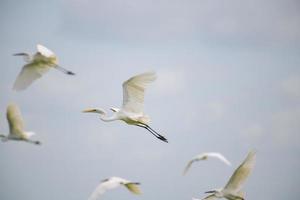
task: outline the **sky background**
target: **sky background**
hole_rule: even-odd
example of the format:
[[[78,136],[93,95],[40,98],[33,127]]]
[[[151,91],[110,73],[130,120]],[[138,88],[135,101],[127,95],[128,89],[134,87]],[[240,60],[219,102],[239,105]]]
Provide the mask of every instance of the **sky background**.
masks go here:
[[[135,196],[122,188],[107,192],[102,199],[138,200],[169,199],[179,200],[204,197],[204,191],[224,186],[235,169],[252,149],[257,150],[257,163],[244,188],[246,199],[264,200],[299,199],[300,165],[300,2],[296,0],[248,0],[244,1],[234,0],[160,0],[154,1],[88,0],[60,1],[30,0],[26,1],[0,0],[0,52],[1,56],[0,91],[0,133],[7,133],[6,108],[11,101],[20,106],[26,125],[26,130],[36,132],[34,138],[42,141],[43,145],[37,146],[22,142],[0,143],[0,199],[7,200],[78,200],[87,199],[101,180],[111,176],[118,176],[141,183],[142,196]],[[151,126],[170,140],[168,144],[161,142],[143,129],[127,125],[122,122],[103,123],[97,115],[80,113],[83,109],[93,107],[107,108],[120,106],[122,101],[122,82],[136,74],[153,70],[157,72],[158,78],[147,90],[145,100],[145,112],[152,117]],[[57,54],[60,65],[76,73],[73,78],[53,69],[23,92],[12,91],[13,84],[24,63],[20,57],[12,57],[12,53],[25,52],[35,53],[37,43],[43,44]],[[199,153],[208,151],[220,151],[234,164],[230,168],[215,159],[194,164],[186,176],[181,175],[188,160]]]

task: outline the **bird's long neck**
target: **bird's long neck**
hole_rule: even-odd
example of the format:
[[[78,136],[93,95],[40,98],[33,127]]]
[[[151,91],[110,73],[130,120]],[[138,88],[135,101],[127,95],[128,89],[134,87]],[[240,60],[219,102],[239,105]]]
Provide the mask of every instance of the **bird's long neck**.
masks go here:
[[[108,122],[117,120],[116,114],[110,115],[112,116],[107,116],[107,114],[106,113],[98,112],[96,112],[100,114],[100,119],[105,122]]]
[[[33,60],[33,55],[32,55],[28,53],[17,53],[13,55],[18,56],[22,56],[25,62],[29,63],[30,62]]]

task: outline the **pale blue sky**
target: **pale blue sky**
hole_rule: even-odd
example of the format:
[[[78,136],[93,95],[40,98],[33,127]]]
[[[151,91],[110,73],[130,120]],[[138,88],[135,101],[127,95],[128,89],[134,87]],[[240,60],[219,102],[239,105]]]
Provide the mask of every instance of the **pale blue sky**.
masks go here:
[[[71,1],[17,1],[1,0],[0,5],[0,23],[1,27],[0,50],[2,64],[0,76],[0,132],[7,133],[8,127],[5,114],[8,103],[14,102],[19,105],[26,123],[26,129],[36,132],[35,138],[43,142],[42,147],[19,142],[1,143],[0,199],[11,200],[23,199],[34,200],[64,200],[68,199],[77,200],[86,199],[101,180],[110,176],[118,176],[135,181],[141,182],[142,196],[134,196],[122,188],[104,194],[103,199],[141,199],[145,200],[162,199],[188,199],[204,196],[203,192],[215,188],[222,187],[250,149],[257,149],[257,163],[245,187],[246,199],[266,200],[296,199],[300,197],[299,189],[300,177],[297,172],[300,167],[300,139],[299,135],[300,125],[300,5],[298,1],[287,0],[263,1],[214,0],[160,1],[81,0]],[[167,137],[170,143],[165,144],[138,127],[128,126],[121,122],[103,123],[97,116],[80,113],[86,107],[119,107],[122,100],[121,83],[132,75],[155,69],[159,79],[147,89],[145,112],[152,117],[151,126]],[[56,53],[61,65],[75,72],[77,76],[69,77],[55,70],[51,71],[23,92],[12,91],[12,86],[23,64],[22,59],[10,55],[23,51],[34,52],[37,43],[41,43]],[[186,177],[181,175],[186,162],[195,155],[205,151],[220,151],[233,163],[233,167],[227,167],[215,160],[195,164]]]

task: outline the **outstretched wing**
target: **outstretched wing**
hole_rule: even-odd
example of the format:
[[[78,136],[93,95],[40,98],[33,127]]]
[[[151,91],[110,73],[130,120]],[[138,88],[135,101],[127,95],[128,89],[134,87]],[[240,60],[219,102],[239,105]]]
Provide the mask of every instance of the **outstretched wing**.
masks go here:
[[[24,132],[24,125],[20,110],[19,109],[16,104],[9,104],[7,108],[7,118],[9,125],[10,134],[21,138],[24,137],[23,130]]]
[[[216,158],[220,160],[226,164],[230,166],[231,164],[221,153],[211,152],[209,153],[207,153],[207,154],[208,157],[212,157]]]
[[[111,181],[110,179],[106,179],[102,181],[96,188],[91,195],[90,194],[89,200],[96,200],[100,198],[100,196],[108,190],[115,188],[119,186],[119,184]]]
[[[185,175],[188,171],[195,160],[193,159],[189,161],[185,168],[183,172],[183,175]]]
[[[28,86],[32,84],[35,80],[39,78],[50,69],[50,67],[42,63],[38,63],[34,62],[28,64],[23,67],[14,84],[13,89],[18,91],[26,89]]]
[[[138,183],[128,183],[124,184],[125,187],[134,194],[141,194],[140,188],[138,187]]]
[[[224,189],[226,190],[230,190],[232,192],[238,192],[241,190],[242,186],[246,180],[254,166],[255,162],[256,155],[254,151],[251,151],[243,162],[235,171],[228,182]]]
[[[123,109],[129,112],[139,113],[143,113],[144,107],[144,95],[146,87],[149,83],[153,82],[156,78],[156,74],[153,72],[148,72],[146,73],[140,74],[133,77],[129,79],[123,83]]]
[[[45,46],[38,44],[37,47],[37,51],[42,55],[46,57],[54,57],[55,55],[52,51],[45,47]]]
[[[97,187],[90,196],[89,199],[90,200],[96,200],[100,198],[100,196],[108,190],[110,190],[119,187],[120,185],[124,185],[128,190],[135,194],[139,194],[141,193],[137,185],[140,183],[133,183],[128,181],[128,180],[118,177],[110,177],[110,178],[103,180]]]

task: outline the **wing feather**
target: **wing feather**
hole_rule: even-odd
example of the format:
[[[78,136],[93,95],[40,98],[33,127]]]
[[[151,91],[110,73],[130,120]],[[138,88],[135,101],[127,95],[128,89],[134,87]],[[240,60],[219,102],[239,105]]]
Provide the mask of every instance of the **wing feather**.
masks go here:
[[[51,50],[40,44],[38,44],[37,47],[37,51],[42,55],[46,57],[54,57],[55,55]]]
[[[108,190],[110,190],[118,187],[122,185],[123,185],[130,191],[135,194],[140,194],[141,192],[138,186],[136,186],[140,183],[134,183],[119,177],[110,177],[110,178],[103,180],[97,187],[90,196],[89,199],[90,200],[96,200],[100,198],[100,196]]]
[[[214,157],[218,159],[226,164],[230,166],[232,164],[220,153],[215,152],[211,152],[206,154],[208,155],[206,156],[210,157]]]
[[[125,111],[137,113],[143,113],[144,107],[144,96],[145,90],[147,85],[153,82],[156,78],[156,74],[153,72],[148,72],[134,76],[123,83],[123,108]]]
[[[203,153],[196,156],[191,160],[189,161],[184,170],[183,174],[186,174],[188,170],[189,170],[191,166],[194,162],[202,160],[206,160],[208,158],[213,157],[218,159],[225,163],[225,164],[230,165],[232,164],[221,154],[216,152],[206,152],[208,153]]]
[[[19,90],[23,90],[27,88],[30,85],[37,79],[41,78],[43,74],[45,74],[50,68],[50,67],[42,63],[37,63],[33,62],[28,64],[23,67],[14,84],[13,89],[19,91]]]
[[[9,125],[10,134],[18,137],[23,138],[24,136],[23,132],[24,130],[24,124],[21,113],[17,105],[15,104],[9,104],[7,108],[7,118]]]
[[[226,185],[224,189],[227,190],[237,193],[241,190],[242,186],[245,182],[250,173],[254,166],[256,157],[256,153],[254,151],[250,151],[246,158],[242,163],[235,171]]]
[[[188,171],[195,160],[193,159],[194,160],[190,160],[186,166],[184,170],[183,175],[185,175]]]

